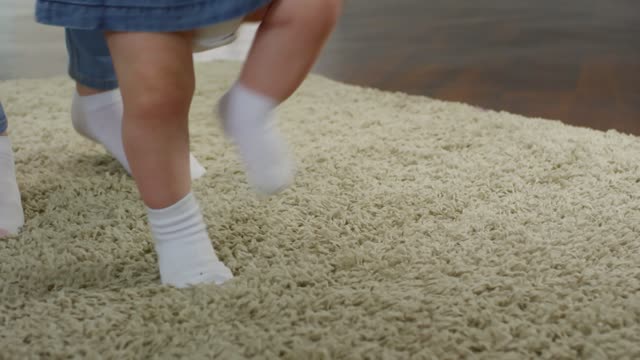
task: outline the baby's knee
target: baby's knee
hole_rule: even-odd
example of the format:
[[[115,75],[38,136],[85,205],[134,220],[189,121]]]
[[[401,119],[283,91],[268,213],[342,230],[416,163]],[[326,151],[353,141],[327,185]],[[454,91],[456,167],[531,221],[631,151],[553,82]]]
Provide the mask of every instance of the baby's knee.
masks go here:
[[[341,12],[343,0],[309,0],[305,1],[295,0],[280,0],[274,3],[269,11],[276,11],[274,18],[275,22],[283,24],[295,24],[300,27],[304,27],[306,32],[320,35],[324,35],[332,30],[337,22]]]
[[[194,90],[195,85],[184,79],[177,79],[163,78],[156,73],[155,76],[141,77],[137,80],[143,85],[137,89],[136,93],[130,94],[123,94],[124,97],[125,109],[130,115],[140,119],[146,119],[158,121],[182,121],[188,114]]]
[[[314,0],[302,2],[298,0],[288,0],[298,2],[301,8],[302,13],[301,18],[307,26],[311,27],[322,34],[332,31],[336,24],[340,15],[342,7],[342,0]]]

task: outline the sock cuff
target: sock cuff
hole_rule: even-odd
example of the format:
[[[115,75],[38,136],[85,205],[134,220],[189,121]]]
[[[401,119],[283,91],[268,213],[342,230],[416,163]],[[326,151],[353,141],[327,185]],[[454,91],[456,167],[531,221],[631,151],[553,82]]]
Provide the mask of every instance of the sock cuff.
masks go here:
[[[84,107],[88,111],[94,111],[106,106],[108,106],[122,101],[121,94],[119,89],[115,89],[96,94],[84,96],[79,95],[77,91],[74,92],[74,103],[79,104]]]
[[[155,209],[147,208],[149,223],[153,234],[156,241],[161,242],[168,238],[183,237],[206,230],[199,205],[194,195],[191,192],[182,199],[170,206],[162,209]]]
[[[190,192],[180,200],[173,204],[165,208],[158,209],[154,209],[147,207],[147,211],[149,215],[158,220],[163,220],[161,219],[172,217],[180,213],[193,207],[199,207],[196,199],[192,192]]]
[[[278,106],[278,101],[268,96],[249,88],[238,81],[236,82],[231,91],[232,96],[234,100],[239,102],[242,107],[249,107],[264,113],[270,112]]]

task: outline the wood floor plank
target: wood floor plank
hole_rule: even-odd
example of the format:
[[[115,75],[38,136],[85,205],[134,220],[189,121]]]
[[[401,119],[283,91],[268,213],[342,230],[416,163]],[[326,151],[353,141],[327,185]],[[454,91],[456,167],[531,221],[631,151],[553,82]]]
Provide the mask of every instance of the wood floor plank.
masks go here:
[[[339,27],[329,43],[316,69],[320,74],[357,84],[463,102],[496,110],[504,110],[529,116],[556,119],[574,125],[606,130],[612,129],[640,135],[640,3],[633,0],[591,0],[560,2],[549,0],[532,1],[484,0],[472,3],[460,0],[450,1],[396,0],[393,7],[380,0],[349,0]],[[413,49],[404,59],[398,53],[406,54],[406,49]],[[340,62],[331,60],[340,57]]]

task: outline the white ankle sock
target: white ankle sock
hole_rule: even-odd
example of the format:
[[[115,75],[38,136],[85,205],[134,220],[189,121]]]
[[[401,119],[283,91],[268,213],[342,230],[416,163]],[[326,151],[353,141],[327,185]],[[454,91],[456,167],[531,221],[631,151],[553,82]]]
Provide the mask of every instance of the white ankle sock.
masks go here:
[[[236,145],[245,166],[249,183],[259,192],[267,194],[272,194],[283,190],[293,182],[295,170],[293,161],[289,154],[287,145],[276,126],[275,109],[278,105],[276,101],[247,88],[240,83],[236,83],[223,97],[218,104],[218,110],[221,121],[226,134]]]
[[[117,89],[114,90],[87,96],[81,96],[76,92],[73,98],[71,115],[73,125],[76,131],[85,137],[95,142],[102,144],[111,155],[118,160],[128,173],[131,173],[124,149],[122,139],[122,124],[123,106],[120,91]],[[204,175],[206,171],[191,153],[190,155],[191,178],[196,179]]]
[[[6,136],[0,136],[0,237],[10,234],[17,234],[24,223],[24,218],[19,189],[16,180],[14,159],[10,139]]]
[[[191,192],[175,204],[164,209],[147,209],[150,227],[154,238],[162,283],[180,288],[203,283],[212,283],[221,284],[233,277],[231,272],[217,257],[210,240],[197,201]]]

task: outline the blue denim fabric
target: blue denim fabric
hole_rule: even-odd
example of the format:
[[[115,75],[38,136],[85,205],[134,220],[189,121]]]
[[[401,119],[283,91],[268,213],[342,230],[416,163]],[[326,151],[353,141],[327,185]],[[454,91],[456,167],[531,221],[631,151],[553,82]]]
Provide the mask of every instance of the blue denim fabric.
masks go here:
[[[68,56],[69,60],[68,67],[68,73],[70,77],[81,84],[95,89],[104,90],[111,90],[118,87],[117,79],[108,47],[102,31],[96,30],[84,30],[66,29],[65,33]]]
[[[36,20],[41,23],[75,29],[92,30],[135,31],[161,32],[191,30],[215,24],[246,15],[268,4],[272,0],[37,0],[36,9]]]
[[[8,126],[8,122],[1,103],[0,104],[0,133],[1,133],[7,130]]]

